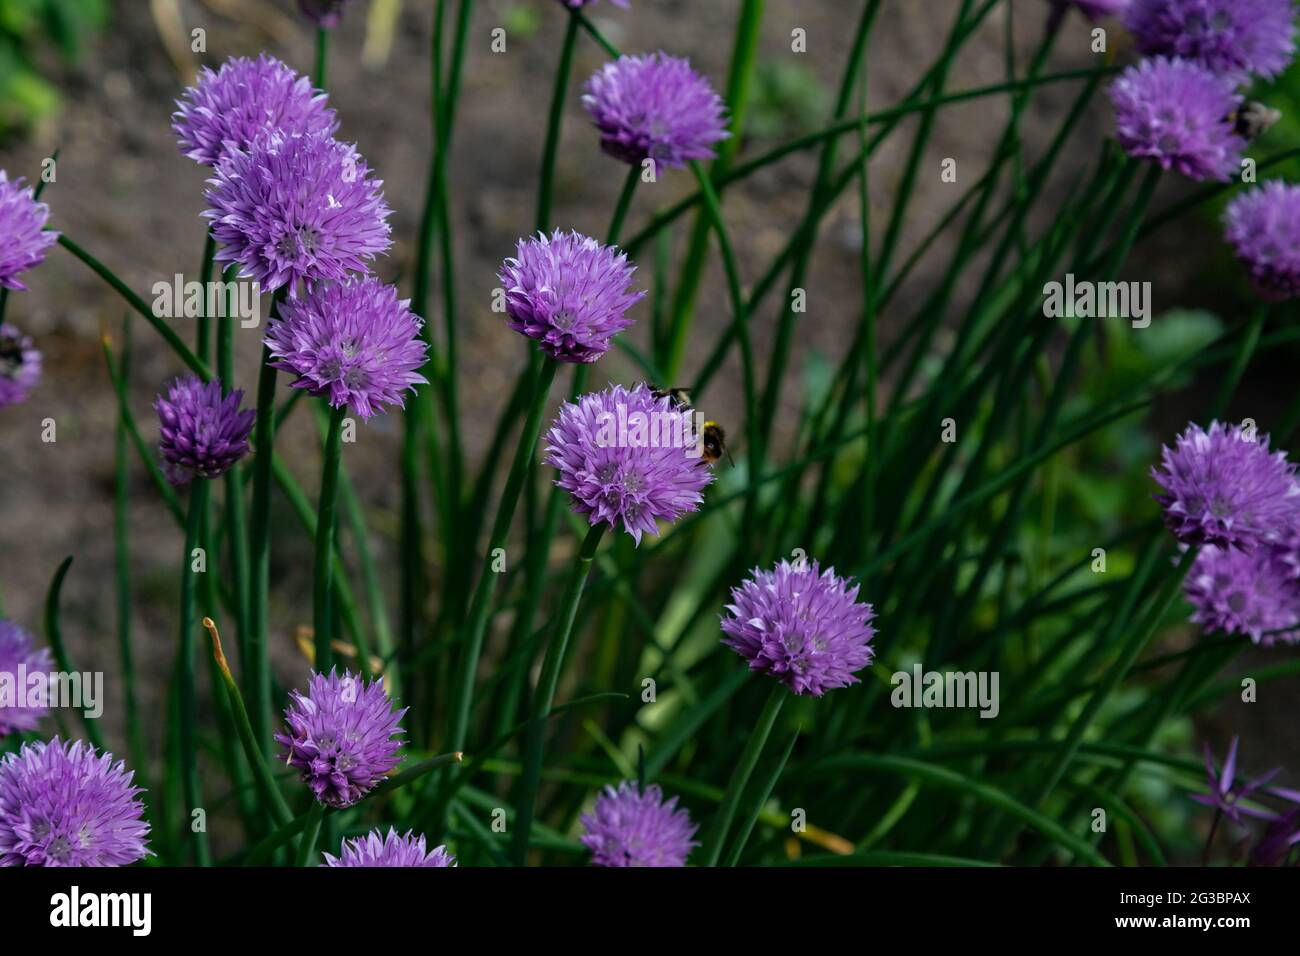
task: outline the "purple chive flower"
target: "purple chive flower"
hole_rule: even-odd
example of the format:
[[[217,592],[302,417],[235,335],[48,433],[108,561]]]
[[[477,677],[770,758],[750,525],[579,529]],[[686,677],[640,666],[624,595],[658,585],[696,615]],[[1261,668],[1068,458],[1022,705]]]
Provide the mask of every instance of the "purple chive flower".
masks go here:
[[[327,133],[289,134],[275,131],[258,135],[247,149],[230,148],[217,163],[206,194],[210,208],[203,213],[219,246],[216,260],[240,264],[242,276],[257,280],[265,292],[287,285],[294,296],[299,281],[344,280],[349,272],[369,272],[367,261],[391,246],[388,208],[381,187],[354,146],[339,142]]]
[[[248,440],[255,418],[254,410],[241,410],[242,391],[236,390],[224,395],[221,382],[215,378],[205,384],[194,375],[177,378],[168,388],[166,397],[157,396],[154,405],[160,420],[160,451],[169,481],[178,487],[187,484],[194,478],[210,479],[225,474],[249,449]]]
[[[48,674],[54,671],[54,663],[48,648],[36,646],[32,634],[10,621],[0,618],[0,674],[7,675],[18,696],[12,701],[6,700],[4,695],[0,695],[0,739],[11,732],[35,730],[40,718],[48,713],[48,706],[27,706],[26,683],[19,675],[21,667],[28,674]]]
[[[751,576],[731,591],[731,601],[722,620],[723,643],[747,659],[751,670],[768,673],[798,694],[821,697],[826,691],[859,682],[853,674],[870,664],[873,654],[870,644],[875,635],[873,606],[858,602],[858,586],[836,575],[832,567],[822,573],[816,560],[800,567],[783,560],[771,572],[755,568]]]
[[[407,708],[395,709],[380,680],[367,683],[346,671],[341,678],[332,670],[329,676],[313,672],[306,695],[291,692],[292,703],[285,711],[286,731],[273,738],[285,748],[286,763],[300,771],[302,781],[309,786],[320,803],[337,808],[351,806],[363,798],[400,762],[400,741],[395,738],[403,732],[399,723]]]
[[[313,21],[317,26],[328,29],[333,29],[341,23],[344,9],[349,0],[298,0],[298,6],[303,15]]]
[[[580,817],[586,832],[580,841],[593,853],[592,864],[606,867],[682,867],[697,842],[692,839],[697,829],[685,808],[678,808],[676,796],[664,801],[661,789],[656,785],[650,785],[642,792],[636,783],[624,781],[616,789],[607,785],[596,801],[592,812]]]
[[[25,290],[26,286],[18,279],[18,275],[41,264],[49,247],[57,241],[60,233],[44,229],[50,211],[46,204],[36,201],[33,188],[27,186],[22,178],[9,180],[5,171],[0,168],[0,289]]]
[[[1294,847],[1300,843],[1300,807],[1285,813],[1272,822],[1251,852],[1248,865],[1255,867],[1279,867],[1285,865]]]
[[[1142,52],[1149,55],[1165,55],[1196,61],[1214,72],[1227,75],[1239,81],[1254,73],[1271,78],[1284,71],[1294,55],[1294,8],[1292,0],[1133,0],[1126,22]]]
[[[698,450],[698,435],[691,412],[677,409],[668,396],[657,399],[643,383],[630,390],[614,385],[602,392],[585,394],[575,403],[564,403],[546,437],[546,461],[560,472],[555,485],[570,493],[575,513],[586,515],[591,525],[607,522],[612,528],[621,524],[638,545],[643,533],[657,534],[657,520],[674,521],[684,514],[698,509],[703,489],[714,480],[713,472]]]
[[[327,106],[327,95],[314,89],[309,78],[301,76],[281,61],[264,53],[256,59],[234,58],[228,60],[215,72],[207,67],[201,68],[196,84],[186,89],[173,116],[172,128],[182,154],[203,165],[215,166],[228,147],[247,150],[257,135],[265,131],[277,130],[285,134],[332,134],[339,128],[334,111]]]
[[[339,856],[324,854],[324,867],[449,867],[454,866],[454,857],[446,852],[445,845],[427,851],[425,835],[414,836],[410,831],[400,837],[391,826],[386,836],[377,829],[370,831],[365,837],[343,841]]]
[[[715,157],[714,144],[728,137],[725,103],[704,77],[694,71],[687,60],[660,52],[643,56],[623,56],[599,69],[586,83],[581,101],[600,132],[602,148],[611,156],[631,164],[642,164],[646,158],[654,159],[656,175],[663,167],[680,168],[690,161]]]
[[[1277,301],[1300,296],[1300,187],[1274,180],[1238,196],[1229,204],[1225,213],[1226,237],[1245,266],[1259,295],[1266,300]]]
[[[1215,420],[1208,432],[1191,423],[1172,448],[1162,448],[1162,469],[1152,469],[1152,477],[1166,492],[1155,497],[1163,507],[1166,524],[1180,541],[1193,545],[1207,544],[1248,550],[1279,537],[1281,530],[1294,526],[1300,502],[1300,491],[1295,482],[1296,466],[1288,462],[1284,452],[1269,453],[1268,436],[1246,435],[1238,425],[1227,426]]]
[[[516,257],[505,259],[498,277],[505,290],[508,327],[537,341],[544,352],[559,361],[574,363],[594,363],[609,349],[613,336],[633,323],[624,313],[646,294],[629,288],[635,268],[619,250],[573,231],[555,231],[549,238],[543,234],[518,241]]]
[[[281,303],[279,318],[269,322],[265,339],[276,367],[299,375],[294,387],[307,389],[311,395],[325,396],[334,408],[346,406],[363,419],[369,419],[384,405],[404,406],[404,392],[427,380],[417,371],[425,364],[427,344],[419,337],[420,321],[409,309],[409,300],[399,300],[395,287],[368,276],[316,286],[307,296]]]
[[[1184,594],[1195,610],[1191,621],[1202,624],[1208,631],[1247,635],[1254,643],[1268,645],[1280,640],[1289,643],[1300,641],[1300,585],[1290,578],[1287,567],[1275,549],[1265,546],[1247,552],[1234,548],[1221,548],[1204,545],[1184,583]]]
[[[1244,823],[1242,816],[1271,821],[1278,819],[1279,813],[1259,807],[1245,806],[1244,802],[1259,795],[1266,795],[1293,803],[1300,803],[1300,793],[1282,788],[1268,788],[1267,783],[1280,773],[1280,768],[1275,768],[1262,776],[1251,780],[1237,781],[1237,758],[1239,738],[1234,736],[1232,740],[1221,772],[1216,770],[1208,743],[1204,748],[1204,758],[1209,789],[1209,794],[1191,794],[1191,799],[1203,805],[1213,808],[1227,818],[1240,825]]]
[[[131,864],[149,853],[145,843],[150,827],[143,819],[143,803],[138,799],[141,789],[132,785],[133,774],[110,754],[101,754],[81,740],[68,745],[56,737],[50,742],[25,743],[19,752],[0,756],[0,866],[110,867]]]
[[[42,363],[41,355],[30,338],[10,324],[0,324],[0,408],[24,402],[40,379]]]
[[[1214,179],[1227,181],[1239,165],[1247,142],[1235,131],[1231,115],[1242,101],[1230,79],[1222,77],[1193,62],[1157,57],[1127,68],[1109,89],[1115,111],[1117,140],[1130,156],[1156,162],[1165,170],[1173,169],[1194,180]]]

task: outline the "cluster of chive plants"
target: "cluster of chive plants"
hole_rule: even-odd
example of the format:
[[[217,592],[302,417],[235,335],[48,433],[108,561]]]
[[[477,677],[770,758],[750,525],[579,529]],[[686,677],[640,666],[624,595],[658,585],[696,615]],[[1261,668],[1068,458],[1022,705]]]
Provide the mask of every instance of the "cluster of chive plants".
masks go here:
[[[1291,0],[1044,0],[1042,41],[1027,65],[1008,47],[1006,83],[954,88],[953,61],[981,28],[1025,14],[1006,0],[961,0],[937,60],[898,105],[871,114],[866,96],[880,0],[843,5],[852,41],[829,125],[752,157],[744,138],[765,4],[740,0],[729,78],[722,93],[679,52],[620,53],[591,19],[594,0],[545,0],[565,23],[540,159],[536,216],[498,270],[505,331],[518,333],[529,356],[476,473],[460,443],[457,335],[473,311],[456,297],[450,152],[475,4],[438,1],[434,14],[434,146],[409,299],[380,277],[393,244],[384,185],[329,104],[326,66],[344,0],[299,0],[318,38],[310,77],[267,54],[204,68],[171,119],[182,155],[208,168],[201,280],[253,281],[272,298],[257,369],[235,371],[236,317],[205,314],[188,342],[95,256],[58,230],[38,188],[0,171],[0,310],[56,243],[99,275],[161,336],[184,370],[156,386],[156,443],[129,405],[129,348],[103,347],[119,413],[117,482],[119,625],[128,760],[110,754],[93,719],[78,737],[47,704],[0,700],[0,865],[269,864],[309,866],[596,865],[1156,863],[1204,838],[1201,859],[1285,865],[1300,840],[1300,792],[1239,774],[1236,738],[1221,768],[1188,752],[1186,716],[1238,693],[1220,674],[1249,645],[1280,654],[1300,641],[1300,490],[1294,465],[1252,418],[1233,424],[1225,414],[1255,355],[1297,336],[1268,317],[1300,292],[1300,186],[1254,177],[1297,151],[1265,152],[1272,110],[1245,92],[1280,75],[1295,54]],[[1046,323],[1040,290],[1059,275],[1113,282],[1137,242],[1227,194],[1226,237],[1245,267],[1248,320],[1158,360],[1138,382],[1091,394],[1079,383],[1109,374],[1089,339],[1147,331],[1080,315]],[[135,702],[126,508],[129,491],[160,496],[183,534],[165,739],[153,740]],[[1063,471],[1198,370],[1219,370],[1218,386],[1157,461],[1138,516],[1082,519],[1057,500]],[[844,194],[861,219],[860,301],[820,304],[853,328],[819,388],[806,388],[790,447],[776,442],[775,419],[791,389],[791,349],[823,221]],[[940,180],[922,165],[930,138],[952,102],[1001,97],[1009,114],[989,168],[949,184],[950,212],[909,251],[900,240],[915,193]],[[804,151],[817,156],[805,212],[771,263],[741,261],[726,222],[725,190],[755,172]],[[348,465],[343,430],[382,415],[402,417],[398,567],[377,567]],[[313,599],[295,673],[272,673],[269,616],[279,494],[313,540]],[[585,236],[555,220],[555,171],[570,150],[600,148],[623,183],[604,236]],[[736,357],[745,412],[713,449],[609,436],[610,422],[702,419],[710,383]],[[20,622],[0,619],[0,672],[71,670],[59,616],[65,560],[46,595],[45,644]],[[0,415],[11,416],[63,373],[0,311]],[[1000,676],[994,719],[889,689],[911,668]],[[1116,126],[1073,190],[1054,185],[1055,167],[1105,84]],[[277,431],[315,427],[323,445],[316,505],[276,453]],[[1019,133],[1031,97],[1049,83],[1076,90],[1044,151],[1029,154]],[[908,130],[912,143],[884,224],[868,202],[875,150]],[[714,343],[692,318],[714,254],[730,310]],[[1095,68],[1049,73],[1054,49],[1097,42],[1109,40]],[[894,297],[920,263],[938,261],[939,279],[913,311]],[[1207,184],[1150,215],[1164,173]],[[571,92],[574,62],[586,45],[608,61]],[[561,137],[571,104],[591,121],[583,141]],[[1300,395],[1274,422],[1279,441],[1300,425]],[[229,818],[232,839],[208,839],[207,811]],[[655,192],[677,177],[694,190],[671,204]],[[1165,654],[1156,639],[1171,628],[1191,643]],[[131,490],[131,453],[152,482]],[[200,674],[211,684],[212,708],[198,707]],[[888,315],[894,338],[883,348],[876,327]],[[691,355],[697,371],[689,389],[678,384]],[[1290,658],[1259,679],[1298,671]]]

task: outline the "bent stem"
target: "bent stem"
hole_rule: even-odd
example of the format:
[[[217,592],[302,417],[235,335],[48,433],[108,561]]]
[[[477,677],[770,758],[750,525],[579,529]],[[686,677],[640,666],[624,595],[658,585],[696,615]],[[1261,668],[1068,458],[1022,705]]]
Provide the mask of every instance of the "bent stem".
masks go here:
[[[736,813],[741,798],[787,696],[791,693],[782,683],[776,683],[769,693],[768,699],[733,773],[719,811],[703,865],[711,867],[717,866],[728,831]]]
[[[347,405],[330,409],[328,431],[325,443],[315,542],[313,609],[313,621],[315,645],[315,667],[318,672],[327,673],[332,659],[331,608],[334,533],[337,521],[337,504],[341,454],[342,424],[347,411]],[[364,675],[368,665],[366,660],[360,660],[359,668]]]
[[[554,624],[555,630],[548,645],[539,682],[533,699],[532,718],[528,728],[525,743],[523,771],[520,783],[521,797],[517,805],[514,840],[512,848],[513,863],[523,865],[526,860],[537,792],[540,782],[546,719],[551,709],[580,601],[597,548],[607,526],[605,521],[592,526],[588,532],[572,569]]]

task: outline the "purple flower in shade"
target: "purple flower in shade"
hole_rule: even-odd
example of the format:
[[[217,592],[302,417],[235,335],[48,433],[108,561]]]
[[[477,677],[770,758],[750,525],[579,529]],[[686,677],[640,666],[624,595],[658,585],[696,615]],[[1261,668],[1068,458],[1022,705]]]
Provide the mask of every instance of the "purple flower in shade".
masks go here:
[[[1276,540],[1272,546],[1273,553],[1281,565],[1287,579],[1294,582],[1300,581],[1300,523],[1293,523],[1279,532]]]
[[[298,0],[298,5],[301,13],[322,28],[333,29],[341,23],[344,10],[349,0]]]
[[[1231,116],[1241,101],[1231,81],[1193,62],[1156,57],[1127,68],[1109,89],[1115,111],[1117,140],[1130,156],[1150,160],[1195,180],[1218,179],[1226,182],[1239,166],[1247,142],[1235,130]]]
[[[257,135],[247,149],[229,148],[216,165],[206,195],[210,208],[202,214],[211,221],[211,233],[219,245],[216,260],[240,264],[242,276],[257,280],[265,292],[287,285],[294,296],[298,281],[342,280],[351,272],[369,272],[367,261],[390,248],[389,208],[381,192],[382,182],[375,179],[354,145],[337,142],[329,133],[289,134],[275,131]]]
[[[1213,71],[1242,82],[1252,73],[1271,78],[1284,71],[1294,55],[1294,0],[1133,0],[1125,22],[1142,52],[1149,55],[1165,55],[1195,61]]]
[[[1269,824],[1259,841],[1252,850],[1249,860],[1249,865],[1255,867],[1279,867],[1285,865],[1294,847],[1300,843],[1300,807],[1285,813]]]
[[[143,819],[143,803],[138,799],[141,789],[132,785],[133,774],[107,753],[101,754],[81,740],[67,745],[56,736],[51,742],[25,743],[19,752],[0,756],[0,866],[112,867],[130,864],[146,856],[149,826]]]
[[[676,796],[664,801],[661,789],[653,784],[641,791],[637,784],[624,780],[616,789],[607,785],[596,801],[592,812],[580,818],[586,832],[580,841],[593,853],[592,864],[606,867],[682,867],[697,842],[692,839],[697,829],[685,808],[677,808]]]
[[[217,378],[205,383],[190,375],[176,379],[168,388],[166,396],[157,396],[154,405],[160,420],[160,451],[169,481],[178,487],[187,484],[195,477],[206,479],[218,477],[230,469],[249,449],[248,440],[255,418],[254,410],[240,410],[243,393],[238,389],[223,395],[223,385]]]
[[[570,493],[575,513],[586,515],[592,526],[604,522],[616,528],[620,523],[638,545],[643,533],[658,534],[657,521],[674,521],[684,514],[698,509],[703,489],[714,480],[712,470],[698,451],[691,412],[677,409],[669,397],[658,398],[642,383],[629,391],[618,384],[598,393],[585,394],[575,403],[564,403],[546,437],[546,461],[560,472],[555,485]]]
[[[0,739],[11,732],[35,730],[40,718],[48,713],[48,706],[27,706],[26,681],[20,677],[20,667],[28,674],[50,674],[55,668],[49,649],[36,646],[33,637],[22,628],[8,620],[0,619],[0,675],[6,675],[18,695],[12,701],[0,694]]]
[[[325,853],[323,867],[454,867],[454,858],[446,852],[445,845],[427,851],[425,835],[414,836],[410,831],[400,837],[391,826],[385,837],[378,829],[370,831],[365,837],[343,841],[338,857]]]
[[[750,578],[731,590],[731,601],[722,620],[723,643],[747,659],[751,670],[770,674],[798,694],[820,697],[829,690],[859,682],[853,675],[872,661],[873,606],[857,601],[858,587],[837,576],[831,567],[822,573],[816,561],[800,566],[782,560],[771,572],[755,568]]]
[[[204,165],[215,166],[228,147],[246,150],[260,133],[274,129],[286,134],[333,134],[338,126],[334,111],[327,106],[327,95],[314,89],[309,79],[300,75],[276,58],[263,54],[256,59],[234,58],[227,60],[216,72],[206,67],[201,69],[196,84],[186,89],[173,116],[172,128],[182,154]]]
[[[36,201],[33,189],[27,186],[22,178],[9,180],[5,171],[0,168],[0,289],[25,290],[26,286],[18,279],[18,275],[37,266],[42,262],[49,247],[57,241],[60,233],[44,229],[50,211],[46,204]]]
[[[285,711],[286,731],[273,738],[285,748],[286,763],[300,771],[302,781],[309,786],[320,803],[337,808],[351,806],[363,798],[400,762],[400,741],[395,738],[403,732],[399,724],[407,708],[395,709],[380,680],[368,683],[347,672],[341,678],[332,670],[329,676],[313,672],[306,695],[291,692],[292,703]]]
[[[1162,448],[1162,469],[1152,470],[1152,477],[1166,492],[1155,497],[1163,507],[1166,524],[1179,540],[1190,545],[1208,544],[1249,550],[1259,544],[1277,540],[1281,530],[1294,526],[1300,506],[1300,491],[1295,482],[1295,465],[1288,462],[1284,452],[1269,453],[1268,436],[1246,435],[1238,425],[1227,426],[1215,420],[1208,432],[1193,423],[1178,437],[1173,448]]]
[[[640,164],[649,157],[655,161],[656,174],[663,167],[680,168],[690,161],[715,157],[714,144],[728,137],[725,103],[704,77],[694,71],[687,60],[660,52],[643,56],[624,56],[602,67],[586,83],[581,101],[600,132],[602,148],[611,156],[631,164]]]
[[[567,233],[557,230],[549,238],[543,234],[518,241],[516,257],[505,259],[498,277],[505,290],[508,327],[537,341],[544,352],[559,361],[574,363],[594,363],[609,349],[613,336],[633,323],[624,313],[646,294],[629,288],[635,268],[619,250],[573,231]]]
[[[1270,645],[1279,640],[1289,643],[1300,641],[1300,585],[1290,578],[1286,566],[1276,550],[1270,546],[1257,547],[1251,551],[1204,545],[1184,583],[1185,596],[1195,609],[1191,621],[1202,624],[1208,631],[1247,635],[1257,644]]]
[[[1204,748],[1204,758],[1209,789],[1209,794],[1192,794],[1191,799],[1203,805],[1213,808],[1227,818],[1240,825],[1244,823],[1243,816],[1270,821],[1276,820],[1280,816],[1277,812],[1256,806],[1246,806],[1244,802],[1260,795],[1266,795],[1293,803],[1300,803],[1300,792],[1265,785],[1280,773],[1280,768],[1275,768],[1264,775],[1253,780],[1237,781],[1237,756],[1239,740],[1235,735],[1232,740],[1221,772],[1216,770],[1208,743]]]
[[[40,352],[36,350],[31,339],[10,324],[0,324],[0,408],[24,402],[40,379],[42,362]]]
[[[1274,179],[1257,189],[1240,194],[1229,205],[1225,213],[1226,237],[1245,266],[1259,295],[1266,300],[1277,301],[1300,296],[1300,187]]]
[[[308,295],[281,303],[279,318],[269,322],[265,339],[276,367],[299,375],[294,387],[307,389],[311,395],[325,396],[334,408],[346,405],[363,419],[369,419],[384,405],[404,406],[404,391],[427,381],[418,371],[425,363],[427,345],[419,336],[421,322],[409,308],[409,300],[399,300],[396,289],[370,276],[349,278],[346,282],[317,285]]]

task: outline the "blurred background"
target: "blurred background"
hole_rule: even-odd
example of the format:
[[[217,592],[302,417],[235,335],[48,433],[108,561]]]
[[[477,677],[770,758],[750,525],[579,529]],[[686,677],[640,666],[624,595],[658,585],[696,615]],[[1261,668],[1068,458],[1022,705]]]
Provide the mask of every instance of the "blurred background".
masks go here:
[[[58,150],[57,178],[41,197],[52,207],[51,224],[103,260],[141,294],[179,272],[195,277],[203,248],[204,169],[179,155],[169,126],[173,103],[201,66],[266,50],[306,74],[312,69],[314,31],[291,0],[0,0],[0,169],[36,181],[44,159]],[[76,559],[64,590],[63,630],[78,667],[115,672],[112,513],[115,407],[100,345],[103,330],[121,340],[122,301],[80,263],[58,248],[26,278],[31,291],[10,295],[7,319],[34,337],[45,358],[45,377],[29,403],[0,411],[0,586],[6,614],[36,632],[49,579],[65,555]],[[555,0],[478,0],[473,17],[450,172],[460,302],[462,428],[471,462],[477,464],[526,353],[490,307],[497,268],[532,223],[544,124],[564,17]],[[434,0],[354,0],[333,39],[328,87],[345,139],[355,141],[385,183],[396,244],[377,270],[408,292],[430,154],[429,63]],[[1153,355],[1206,341],[1245,315],[1251,302],[1210,210],[1137,246],[1124,277],[1154,282],[1157,319],[1143,335],[1105,337],[1088,388],[1111,388],[1118,377],[1140,376]],[[858,9],[842,0],[768,0],[743,158],[827,125]],[[1146,420],[1132,419],[1087,442],[1059,472],[1061,513],[1044,535],[1047,548],[1074,551],[1154,512],[1145,467],[1191,413],[1175,395]],[[823,384],[860,317],[859,208],[850,189],[824,222],[812,266],[776,435],[778,456],[786,448],[805,397]],[[181,536],[137,462],[132,461],[133,621],[143,706],[155,715],[172,660]],[[659,49],[685,56],[723,88],[739,0],[634,0],[629,11],[602,2],[589,15],[605,35],[629,53]],[[936,225],[986,162],[1007,112],[1006,97],[986,97],[942,110],[904,233],[903,251]],[[777,254],[802,215],[816,156],[799,152],[728,189],[724,207],[745,282],[753,281]],[[594,43],[579,43],[557,170],[555,224],[601,236],[623,178],[623,168],[602,154],[578,101],[580,83],[604,61]],[[869,56],[869,104],[875,110],[899,102],[942,46],[958,0],[885,0]],[[347,457],[375,538],[371,547],[395,597],[400,420],[380,415],[361,429]],[[1043,32],[1047,0],[1015,0],[983,26],[953,65],[949,86],[958,91],[1003,81],[1005,42],[1026,59]],[[273,550],[273,649],[282,682],[304,666],[291,636],[310,616],[310,547],[286,517]],[[1292,708],[1300,681],[1264,684],[1257,706],[1234,708],[1230,732],[1248,737],[1251,770],[1282,764],[1300,772],[1300,748]],[[147,442],[157,437],[152,398],[181,368],[152,331],[137,321],[130,400]],[[1295,353],[1257,355],[1230,414],[1265,421],[1296,389]],[[717,256],[708,263],[683,378],[692,379],[730,314]],[[913,120],[902,124],[871,161],[873,228],[882,231],[907,159]],[[884,347],[913,313],[946,261],[941,241],[880,319]],[[1023,129],[1030,156],[1046,142],[1077,87],[1063,82],[1035,93]],[[309,417],[297,416],[276,443],[314,499],[319,442]],[[1300,139],[1300,78],[1292,71],[1268,99],[1288,115],[1256,152],[1266,156]],[[690,176],[680,171],[638,191],[625,235],[636,233],[652,213],[691,192]],[[1109,108],[1099,95],[1058,175],[1062,189],[1109,133]],[[1052,73],[1097,66],[1087,23],[1076,16],[1057,45]],[[740,425],[743,411],[733,363],[709,392],[706,414]],[[253,329],[237,331],[241,388],[252,392],[260,338]],[[620,352],[610,351],[591,380],[635,381],[639,372]],[[780,303],[772,300],[752,320],[756,351],[766,357]],[[1206,736],[1222,751],[1225,740],[1212,713],[1183,746]],[[108,740],[121,740],[115,683],[109,677]],[[648,300],[634,310],[633,342],[648,343]],[[940,183],[937,170],[947,157],[958,159],[959,185]],[[1128,39],[1111,24],[1109,55],[1124,63]],[[791,30],[806,30],[808,53],[791,52]],[[491,31],[505,28],[507,51],[491,52]],[[1244,669],[1279,660],[1276,652],[1244,658]],[[39,440],[45,418],[57,423],[57,442]],[[204,31],[205,53],[190,50],[195,29]],[[1169,183],[1163,202],[1177,200],[1179,186]],[[686,244],[679,228],[672,264]],[[1165,639],[1173,650],[1192,632]],[[1181,383],[1194,396],[1204,383]]]

